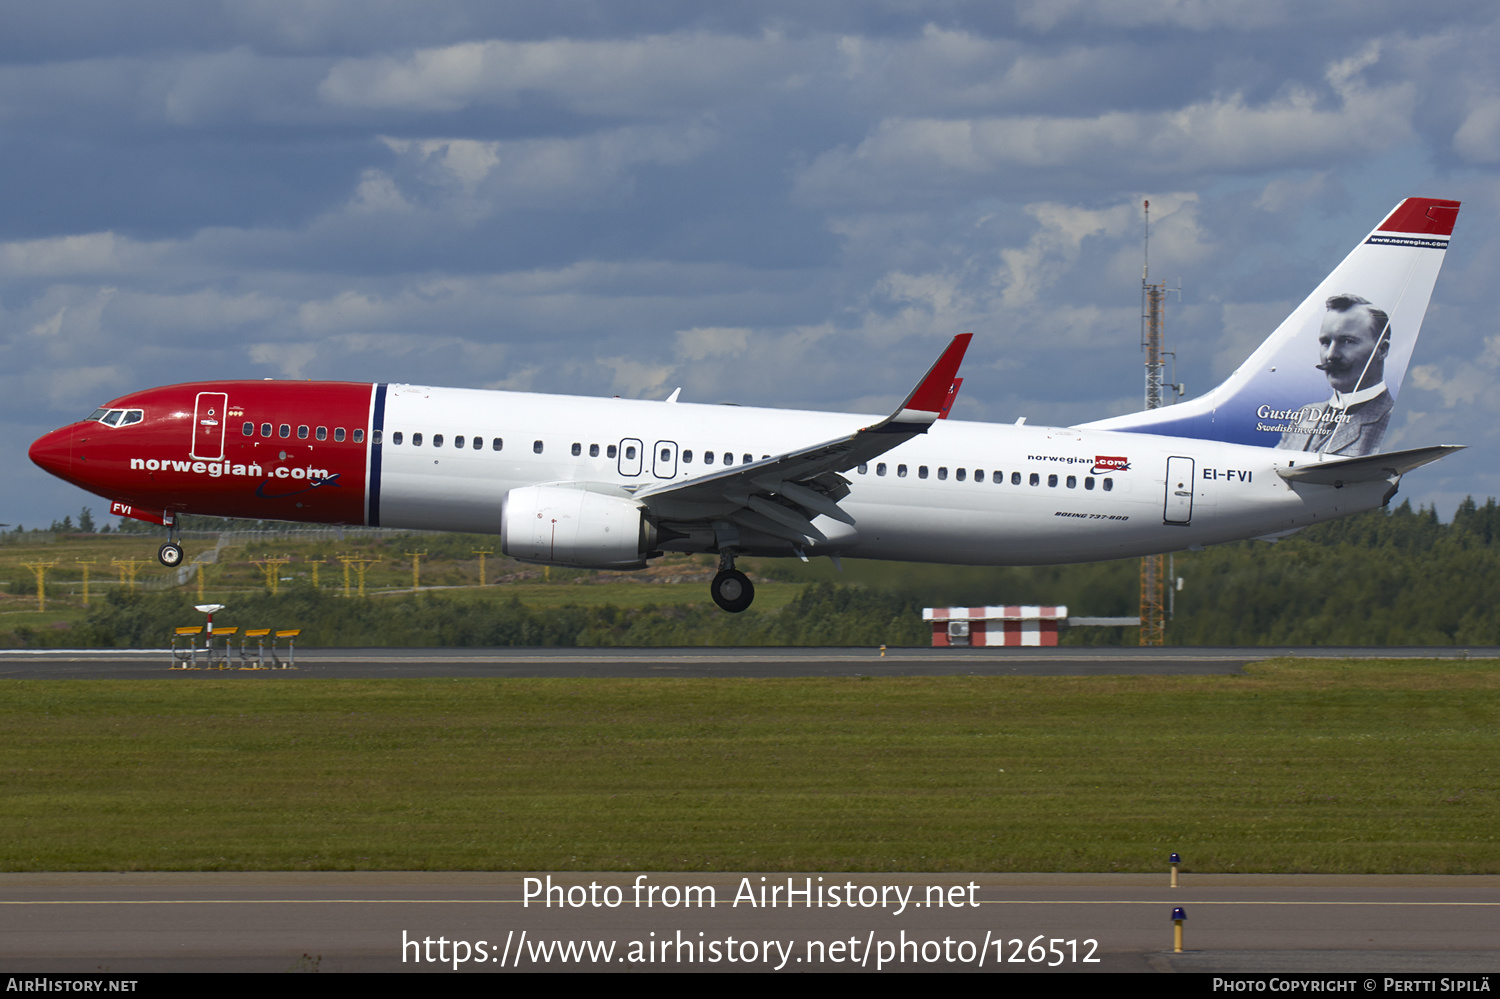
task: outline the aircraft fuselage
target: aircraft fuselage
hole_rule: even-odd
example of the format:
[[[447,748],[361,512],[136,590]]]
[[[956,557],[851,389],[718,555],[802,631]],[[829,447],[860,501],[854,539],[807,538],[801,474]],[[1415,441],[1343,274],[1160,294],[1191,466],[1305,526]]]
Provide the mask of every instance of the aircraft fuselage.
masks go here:
[[[540,483],[577,483],[629,492],[644,485],[678,482],[791,451],[811,441],[846,434],[880,418],[850,414],[360,383],[241,381],[168,386],[125,395],[101,409],[141,414],[135,423],[113,426],[92,419],[64,427],[36,441],[31,456],[48,471],[131,510],[383,527],[501,533],[503,500],[510,490]],[[1210,441],[1094,430],[940,420],[929,431],[845,473],[850,492],[840,503],[853,525],[823,515],[812,520],[828,538],[803,545],[805,553],[961,564],[1036,564],[1125,557],[1283,532],[1380,505],[1392,490],[1391,479],[1352,483],[1341,488],[1289,482],[1275,471],[1310,455]],[[656,545],[660,550],[709,551],[718,548],[713,536],[682,527]],[[789,555],[793,547],[784,539],[741,532],[743,554]]]

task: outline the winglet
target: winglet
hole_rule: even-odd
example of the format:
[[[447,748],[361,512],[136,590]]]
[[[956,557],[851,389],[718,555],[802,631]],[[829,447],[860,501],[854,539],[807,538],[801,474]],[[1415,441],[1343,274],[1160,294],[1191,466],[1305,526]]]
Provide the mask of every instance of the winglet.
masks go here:
[[[898,412],[903,414],[909,410],[914,414],[930,414],[932,420],[941,412],[973,334],[964,333],[956,336],[903,403]]]
[[[949,392],[947,397],[939,414],[939,419],[947,419],[958,392],[963,382],[963,378],[955,378]]]

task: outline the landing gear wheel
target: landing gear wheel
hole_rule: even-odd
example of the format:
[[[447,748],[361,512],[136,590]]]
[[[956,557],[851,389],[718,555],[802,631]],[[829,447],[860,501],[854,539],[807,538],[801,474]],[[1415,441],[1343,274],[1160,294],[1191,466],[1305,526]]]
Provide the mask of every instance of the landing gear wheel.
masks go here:
[[[184,558],[184,552],[179,544],[169,542],[162,545],[158,553],[158,559],[165,567],[174,568],[180,565]]]
[[[754,598],[754,586],[744,573],[732,569],[719,572],[714,578],[711,585],[711,594],[715,603],[726,612],[737,613],[744,611],[750,606]]]

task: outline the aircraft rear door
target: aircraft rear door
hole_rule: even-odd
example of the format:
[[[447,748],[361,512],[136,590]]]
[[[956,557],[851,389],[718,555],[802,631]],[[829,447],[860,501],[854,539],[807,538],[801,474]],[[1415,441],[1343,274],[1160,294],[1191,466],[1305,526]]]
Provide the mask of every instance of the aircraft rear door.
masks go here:
[[[1169,524],[1188,525],[1192,517],[1194,460],[1186,457],[1169,457],[1167,465],[1164,512],[1164,522]]]
[[[217,461],[223,459],[225,431],[227,416],[227,394],[215,392],[199,392],[196,399],[192,445],[190,449],[191,457],[202,460]]]

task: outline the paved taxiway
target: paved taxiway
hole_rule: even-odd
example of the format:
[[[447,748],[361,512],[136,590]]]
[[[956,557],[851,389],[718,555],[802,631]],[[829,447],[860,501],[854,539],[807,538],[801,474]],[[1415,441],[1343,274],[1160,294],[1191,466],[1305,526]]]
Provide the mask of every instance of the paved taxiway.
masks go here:
[[[1160,875],[959,874],[553,873],[554,905],[523,904],[527,877],[545,879],[546,873],[401,873],[121,874],[0,874],[0,972],[296,971],[449,971],[460,953],[459,971],[542,970],[877,970],[974,970],[1304,972],[1449,974],[1500,971],[1500,877],[1185,875],[1176,890]],[[749,905],[741,890],[787,885],[800,889],[840,887],[865,905]],[[608,956],[562,961],[556,942],[615,947]],[[1174,906],[1186,909],[1186,952],[1171,954]],[[714,906],[688,905],[671,888],[713,889]],[[635,905],[638,878],[650,899],[678,899],[678,904]],[[563,905],[568,892],[581,904],[590,893],[600,904]],[[911,890],[902,910],[892,889]]]
[[[1368,648],[1282,647],[1228,648],[1186,647],[1163,648],[1062,646],[1047,648],[892,649],[848,648],[460,649],[305,649],[296,653],[296,670],[244,669],[247,664],[233,659],[230,669],[169,670],[168,650],[0,650],[0,679],[110,679],[201,676],[387,678],[440,677],[773,677],[1013,675],[1174,675],[1239,673],[1248,664],[1279,656],[1437,659],[1500,658],[1500,648]]]

